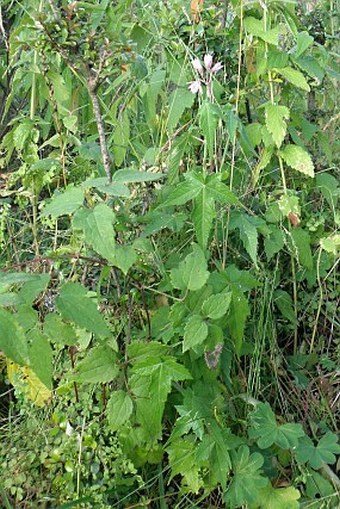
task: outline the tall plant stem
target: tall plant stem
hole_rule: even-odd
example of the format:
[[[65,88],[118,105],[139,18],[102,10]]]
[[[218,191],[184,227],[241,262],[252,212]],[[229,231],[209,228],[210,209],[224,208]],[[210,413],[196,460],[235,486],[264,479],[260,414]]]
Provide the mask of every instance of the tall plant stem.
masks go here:
[[[243,0],[240,0],[240,23],[239,34],[238,57],[238,69],[237,73],[236,96],[235,113],[238,117],[240,100],[241,80],[242,56],[243,30]],[[232,141],[232,148],[230,170],[230,180],[229,187],[232,192],[233,189],[234,174],[236,151],[236,144],[237,134],[236,129]],[[223,247],[223,252],[222,265],[223,269],[225,268],[227,252],[228,244],[228,238],[230,215],[230,210],[228,210],[227,219],[225,239]]]
[[[292,253],[290,257],[291,259],[292,282],[293,288],[293,302],[295,318],[297,319],[297,292],[296,275],[295,260]],[[277,156],[278,158],[281,177],[283,190],[284,194],[287,195],[287,186],[286,179],[283,162],[281,155],[278,152]],[[268,77],[270,96],[270,101],[273,106],[275,103],[275,97],[272,74],[270,70],[268,70]],[[267,10],[266,4],[263,9],[264,13],[263,19],[264,23],[264,31],[267,31],[268,27]],[[297,351],[298,335],[297,327],[295,327],[294,334],[294,355]],[[268,49],[268,44],[269,43],[265,42],[265,52],[267,57]],[[289,222],[289,230],[292,228]]]

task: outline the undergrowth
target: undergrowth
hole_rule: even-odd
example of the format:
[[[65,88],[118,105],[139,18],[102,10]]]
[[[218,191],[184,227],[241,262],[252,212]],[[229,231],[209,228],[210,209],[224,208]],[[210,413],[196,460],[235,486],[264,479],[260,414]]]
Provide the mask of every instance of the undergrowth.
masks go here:
[[[0,7],[0,140],[0,432],[0,499],[5,509],[52,508],[239,508],[258,509],[337,508],[340,488],[338,431],[340,327],[338,310],[339,296],[339,36],[338,1],[307,2],[260,0],[143,2],[130,0],[74,2],[49,0],[3,0]]]

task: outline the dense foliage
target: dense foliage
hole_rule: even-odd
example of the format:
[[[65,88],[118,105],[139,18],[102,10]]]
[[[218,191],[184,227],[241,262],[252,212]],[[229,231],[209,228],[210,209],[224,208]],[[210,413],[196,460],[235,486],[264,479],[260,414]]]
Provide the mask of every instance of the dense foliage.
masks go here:
[[[109,0],[2,0],[0,8],[0,246],[0,501],[5,509],[16,508],[235,508],[264,509],[337,508],[340,493],[338,432],[340,327],[339,320],[339,138],[339,0],[300,2],[292,0],[175,0],[171,1]]]

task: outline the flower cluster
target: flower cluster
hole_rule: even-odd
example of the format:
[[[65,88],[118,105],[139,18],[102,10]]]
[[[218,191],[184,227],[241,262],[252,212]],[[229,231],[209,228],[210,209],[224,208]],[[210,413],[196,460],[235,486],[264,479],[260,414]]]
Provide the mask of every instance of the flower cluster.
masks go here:
[[[208,98],[212,98],[212,79],[213,75],[223,68],[223,65],[219,62],[214,63],[212,54],[206,54],[203,59],[203,63],[197,58],[192,61],[192,65],[195,71],[198,73],[199,77],[195,80],[189,83],[189,90],[194,94],[203,92],[203,85],[207,86],[207,92]]]

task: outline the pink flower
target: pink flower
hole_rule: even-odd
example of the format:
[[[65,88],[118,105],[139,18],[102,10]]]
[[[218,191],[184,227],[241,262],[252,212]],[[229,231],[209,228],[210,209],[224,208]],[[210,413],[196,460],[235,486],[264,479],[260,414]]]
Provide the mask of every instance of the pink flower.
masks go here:
[[[213,63],[213,56],[210,54],[206,54],[204,57],[204,62],[205,68],[209,71],[210,71]]]
[[[201,75],[203,75],[204,71],[203,67],[200,60],[197,58],[192,61],[193,68]]]
[[[211,67],[211,72],[214,73],[216,73],[223,68],[223,66],[221,62],[217,62],[217,64],[216,62],[212,68]]]
[[[188,87],[190,91],[194,94],[198,93],[202,93],[202,87],[201,82],[200,80],[197,80],[190,82]]]

